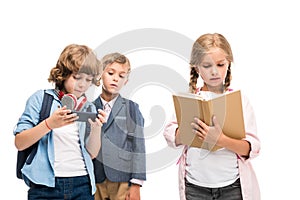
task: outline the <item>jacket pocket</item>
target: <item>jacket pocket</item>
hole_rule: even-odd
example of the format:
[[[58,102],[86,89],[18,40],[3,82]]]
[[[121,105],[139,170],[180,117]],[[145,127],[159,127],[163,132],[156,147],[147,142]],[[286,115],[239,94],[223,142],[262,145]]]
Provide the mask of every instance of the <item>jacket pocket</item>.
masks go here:
[[[115,116],[114,122],[117,127],[125,133],[127,133],[126,120],[126,116]]]
[[[119,158],[124,159],[122,160],[130,161],[132,159],[133,153],[134,152],[131,152],[127,151],[123,149],[119,151]]]

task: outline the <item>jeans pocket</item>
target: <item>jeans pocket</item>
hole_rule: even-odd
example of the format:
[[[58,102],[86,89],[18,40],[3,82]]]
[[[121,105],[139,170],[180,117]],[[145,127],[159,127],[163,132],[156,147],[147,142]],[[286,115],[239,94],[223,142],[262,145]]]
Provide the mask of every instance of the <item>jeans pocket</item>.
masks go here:
[[[234,183],[229,186],[232,188],[240,188],[241,186],[239,177]]]

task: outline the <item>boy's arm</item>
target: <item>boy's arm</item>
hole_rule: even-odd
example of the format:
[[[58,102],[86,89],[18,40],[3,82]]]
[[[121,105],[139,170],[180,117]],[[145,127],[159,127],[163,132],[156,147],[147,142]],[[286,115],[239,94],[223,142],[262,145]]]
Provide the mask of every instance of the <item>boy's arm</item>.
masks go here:
[[[132,185],[129,189],[129,190],[126,196],[125,200],[140,200],[140,186],[138,185]]]
[[[29,147],[39,140],[50,131],[54,128],[57,128],[68,124],[73,123],[77,116],[72,114],[68,115],[66,114],[72,111],[66,109],[65,107],[59,108],[52,113],[47,119],[39,123],[39,118],[43,100],[44,90],[39,90],[30,96],[26,103],[25,109],[18,122],[16,127],[14,131],[15,137],[15,145],[18,150],[23,150]]]
[[[103,123],[107,122],[106,121],[105,118],[106,114],[103,110],[99,109],[98,110],[98,118],[95,119],[95,121],[93,121],[90,119],[88,119],[88,123],[90,123],[90,127],[91,127],[89,135],[87,141],[86,148],[90,155],[93,160],[98,155],[101,145],[101,130]]]
[[[145,148],[144,129],[144,119],[139,109],[138,104],[135,103],[135,108],[136,126],[134,134],[133,145],[133,149],[134,153],[133,156],[133,160],[132,167],[133,165],[132,177],[132,181],[137,180],[142,181],[146,180],[146,153]],[[138,183],[136,182],[136,184],[140,184]]]

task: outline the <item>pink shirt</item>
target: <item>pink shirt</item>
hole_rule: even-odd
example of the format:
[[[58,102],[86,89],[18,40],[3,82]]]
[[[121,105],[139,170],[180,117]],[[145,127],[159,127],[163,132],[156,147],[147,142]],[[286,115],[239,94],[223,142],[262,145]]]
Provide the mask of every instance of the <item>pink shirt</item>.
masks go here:
[[[238,159],[239,173],[242,191],[243,199],[246,200],[260,200],[260,191],[257,179],[255,173],[253,169],[250,161],[254,158],[259,155],[260,147],[260,142],[256,135],[257,131],[255,116],[251,105],[246,97],[242,95],[243,108],[246,136],[244,139],[248,141],[251,145],[251,150],[249,156],[250,157],[246,159],[238,155]],[[182,154],[179,160],[179,172],[178,176],[179,180],[179,194],[181,200],[185,200],[185,185],[184,180],[185,176],[186,154],[188,146],[176,146],[175,141],[175,132],[178,126],[175,114],[174,113],[172,118],[165,128],[164,132],[164,136],[169,146],[175,148],[183,148]]]

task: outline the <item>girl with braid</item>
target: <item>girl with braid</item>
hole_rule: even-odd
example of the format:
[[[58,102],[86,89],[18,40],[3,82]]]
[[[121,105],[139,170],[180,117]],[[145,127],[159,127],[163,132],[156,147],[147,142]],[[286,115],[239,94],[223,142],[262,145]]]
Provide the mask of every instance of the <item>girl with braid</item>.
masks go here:
[[[183,147],[183,152],[179,162],[179,190],[181,200],[219,199],[226,200],[260,200],[260,194],[259,186],[253,169],[250,160],[258,155],[260,150],[260,142],[256,135],[257,130],[254,112],[247,98],[242,95],[242,102],[246,135],[244,139],[238,140],[224,135],[216,117],[213,117],[213,126],[208,126],[198,118],[195,118],[191,125],[193,129],[193,133],[203,141],[212,143],[222,147],[215,151],[210,151],[205,149],[187,146],[182,144],[179,137],[180,133],[178,128],[175,113],[172,120],[165,126],[164,134],[165,138],[169,146],[176,148]],[[231,65],[233,61],[233,56],[230,45],[224,36],[215,32],[214,34],[205,34],[199,37],[193,45],[190,62],[190,92],[198,94],[204,97],[209,97],[209,95],[226,93],[233,90],[229,88],[231,79]],[[196,83],[200,77],[203,81],[203,85],[198,88]]]

